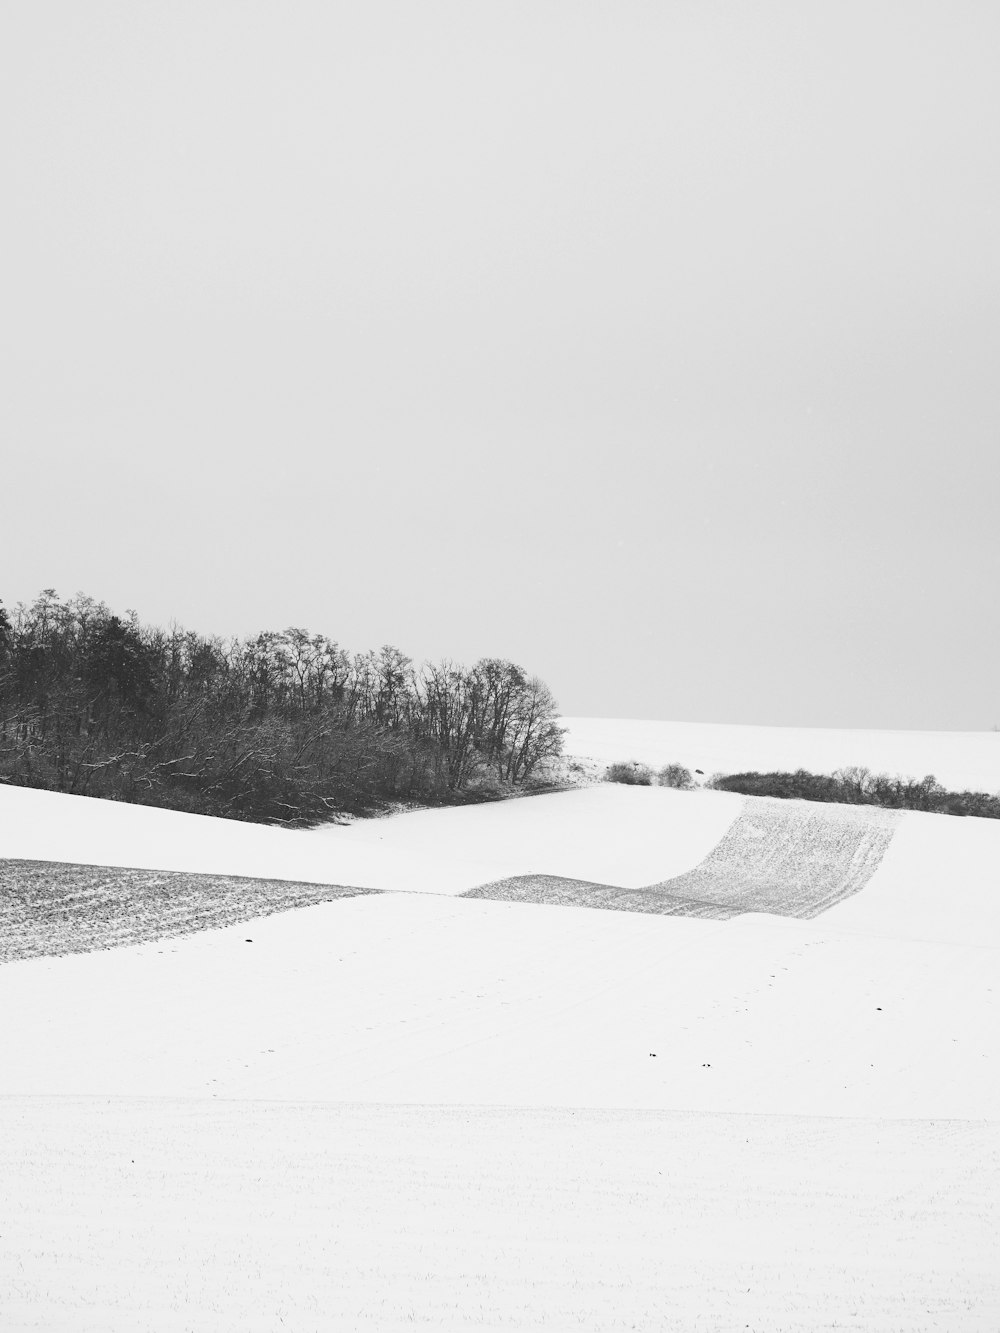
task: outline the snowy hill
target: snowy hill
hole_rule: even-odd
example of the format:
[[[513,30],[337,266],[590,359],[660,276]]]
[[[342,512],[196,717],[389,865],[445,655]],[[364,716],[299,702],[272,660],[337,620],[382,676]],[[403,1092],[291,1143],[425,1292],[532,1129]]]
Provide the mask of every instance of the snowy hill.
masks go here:
[[[0,787],[0,856],[8,920],[26,921],[54,893],[53,930],[102,914],[149,912],[145,942],[1,965],[0,1231],[17,1280],[0,1286],[4,1328],[149,1329],[488,1327],[661,1327],[664,1310],[684,1328],[828,1329],[835,1309],[846,1327],[952,1328],[995,1329],[1000,1290],[992,1262],[1000,1152],[999,1011],[1000,821],[830,809],[708,792],[599,786],[494,805],[418,812],[341,827],[292,832]],[[671,725],[577,721],[569,729],[579,753],[735,767],[824,766],[820,737],[778,735],[753,747],[744,728],[717,728],[686,752]],[[380,889],[169,936],[156,923],[172,891],[169,871],[197,905],[197,875],[254,876],[263,883]],[[943,781],[968,784],[991,772],[986,742],[898,741]],[[861,740],[843,760],[888,768],[885,733],[851,733]],[[675,909],[682,898],[724,905],[727,919]],[[137,875],[126,903],[127,866],[164,873],[155,892]],[[623,891],[609,911],[593,887]]]
[[[920,780],[930,772],[949,789],[1000,793],[1000,732],[925,732],[777,727],[573,717],[563,719],[566,754],[607,764],[632,758],[656,768],[675,762],[705,774],[750,771],[793,771],[801,767],[815,773],[831,773],[844,767],[857,766]]]

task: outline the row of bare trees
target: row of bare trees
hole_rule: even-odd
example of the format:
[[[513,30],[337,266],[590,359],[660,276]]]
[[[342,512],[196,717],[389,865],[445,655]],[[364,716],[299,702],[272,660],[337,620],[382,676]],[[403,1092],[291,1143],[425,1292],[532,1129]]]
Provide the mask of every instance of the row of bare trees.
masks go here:
[[[352,655],[332,639],[297,628],[226,640],[172,627],[167,630],[142,625],[134,612],[115,616],[106,605],[82,594],[63,601],[49,588],[31,604],[0,611],[0,781],[266,822],[308,823],[346,811],[365,810],[392,799],[455,800],[487,797],[540,778],[562,749],[556,705],[546,685],[509,661],[488,658],[467,669],[450,662],[417,665],[395,647]]]
[[[864,767],[846,767],[832,774],[814,774],[803,769],[792,772],[744,772],[730,775],[716,774],[706,784],[714,789],[752,795],[859,805],[988,818],[1000,818],[1000,793],[993,795],[981,792],[948,790],[931,774],[921,779],[873,772]]]

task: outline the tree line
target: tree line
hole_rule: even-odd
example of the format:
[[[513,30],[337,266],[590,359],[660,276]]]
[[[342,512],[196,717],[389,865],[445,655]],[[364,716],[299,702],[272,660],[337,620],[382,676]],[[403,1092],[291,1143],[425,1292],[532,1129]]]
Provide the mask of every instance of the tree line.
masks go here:
[[[1000,818],[1000,796],[980,792],[947,790],[932,774],[921,779],[873,773],[865,767],[848,767],[830,775],[814,774],[802,769],[792,772],[749,772],[727,775],[715,774],[706,785],[714,789],[744,794],[847,804],[867,805],[973,817]]]
[[[223,640],[173,626],[166,630],[142,624],[133,610],[121,616],[84,593],[66,600],[47,588],[30,604],[0,610],[0,781],[75,794],[96,796],[257,822],[309,825],[345,812],[363,812],[400,799],[429,802],[488,799],[538,781],[563,749],[556,705],[547,685],[510,661],[487,657],[467,669],[450,661],[416,664],[395,646],[353,655],[332,639],[297,628]]]
[[[832,774],[815,774],[806,770],[767,772],[750,771],[733,774],[714,773],[703,785],[710,789],[749,795],[845,804],[867,805],[973,817],[1000,818],[1000,796],[980,792],[947,790],[932,774],[919,779],[873,772],[864,767],[846,767]],[[605,781],[638,786],[656,785],[689,790],[696,785],[691,771],[680,764],[667,764],[656,775],[649,766],[635,761],[618,761],[608,766],[604,774]]]

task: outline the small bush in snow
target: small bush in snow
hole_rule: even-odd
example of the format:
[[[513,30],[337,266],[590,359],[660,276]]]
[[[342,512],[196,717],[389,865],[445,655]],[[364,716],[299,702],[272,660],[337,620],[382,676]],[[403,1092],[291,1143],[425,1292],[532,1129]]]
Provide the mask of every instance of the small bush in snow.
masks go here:
[[[605,781],[632,785],[651,786],[653,781],[653,772],[647,765],[634,761],[620,761],[610,764],[605,773]]]
[[[674,763],[667,765],[661,769],[658,775],[659,785],[684,790],[691,789],[694,785],[693,777],[691,771],[682,765]]]

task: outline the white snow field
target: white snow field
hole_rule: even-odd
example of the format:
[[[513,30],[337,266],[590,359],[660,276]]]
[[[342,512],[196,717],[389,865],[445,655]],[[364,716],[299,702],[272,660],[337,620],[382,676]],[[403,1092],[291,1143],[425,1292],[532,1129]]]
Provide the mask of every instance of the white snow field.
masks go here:
[[[986,1331],[1000,1330],[1000,1069],[1000,822],[762,801],[722,793],[600,786],[486,806],[422,812],[296,833],[0,786],[0,862],[11,913],[36,911],[50,877],[48,954],[0,964],[0,1330],[89,1330],[565,1329]],[[116,876],[86,866],[250,876],[382,890],[122,947],[59,954]],[[915,769],[957,785],[928,736]],[[736,767],[775,767],[766,750]],[[625,737],[611,757],[643,757]]]
[[[930,772],[949,789],[1000,793],[1000,732],[928,732],[776,727],[573,717],[560,720],[566,730],[565,747],[568,754],[600,763],[634,760],[659,768],[671,762],[702,770],[706,777],[716,772],[809,770],[818,773],[831,773],[846,766],[862,766],[878,772],[921,779]]]

